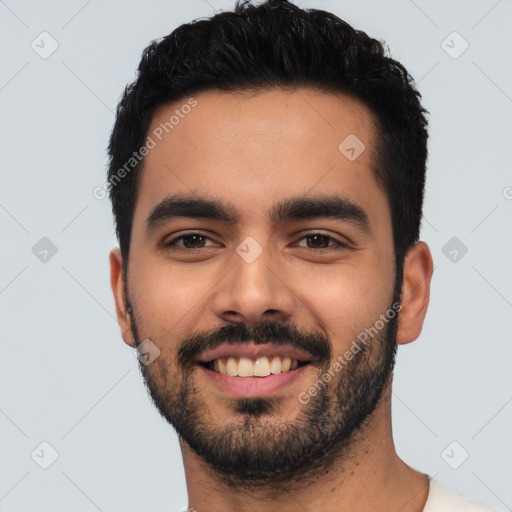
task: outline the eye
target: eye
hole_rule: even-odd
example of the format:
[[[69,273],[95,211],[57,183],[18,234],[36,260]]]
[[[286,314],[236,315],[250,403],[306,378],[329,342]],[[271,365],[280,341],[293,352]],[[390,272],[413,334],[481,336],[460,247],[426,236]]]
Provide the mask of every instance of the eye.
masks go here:
[[[212,239],[201,233],[194,232],[177,236],[163,242],[163,247],[174,250],[196,250],[219,245],[215,243]],[[349,246],[337,240],[334,237],[318,232],[309,234],[300,238],[297,244],[300,247],[319,251],[340,248],[345,248]]]
[[[188,233],[171,239],[163,243],[164,247],[173,249],[174,248],[187,250],[188,249],[199,249],[216,244],[212,244],[206,245],[206,241],[212,241],[210,238],[200,233]]]
[[[337,240],[333,237],[320,233],[313,233],[305,236],[300,239],[299,242],[306,241],[306,246],[299,244],[299,246],[308,248],[313,249],[330,249],[338,247],[347,247],[347,245]]]

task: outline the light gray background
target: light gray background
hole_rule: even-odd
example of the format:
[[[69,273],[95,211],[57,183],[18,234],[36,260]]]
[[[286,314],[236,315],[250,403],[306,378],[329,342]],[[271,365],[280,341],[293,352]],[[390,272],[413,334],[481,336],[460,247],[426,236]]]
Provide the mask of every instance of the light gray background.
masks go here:
[[[91,191],[105,182],[106,148],[117,102],[126,83],[132,81],[142,50],[150,40],[167,34],[180,24],[233,6],[233,0],[147,1],[28,1],[0,0],[0,144],[1,166],[0,217],[2,236],[0,271],[1,342],[0,375],[0,511],[9,512],[33,510],[70,511],[175,511],[187,504],[181,457],[174,432],[160,417],[148,399],[132,351],[121,341],[109,285],[108,251],[116,245],[108,199],[96,200]],[[394,57],[403,62],[417,81],[431,115],[430,154],[423,239],[430,244],[435,262],[431,304],[420,340],[399,349],[394,390],[394,434],[399,455],[412,466],[429,473],[464,495],[486,502],[500,510],[512,510],[512,275],[512,177],[510,156],[512,97],[512,0],[449,1],[372,1],[310,0],[298,5],[328,9],[379,39],[387,40]],[[31,48],[32,41],[42,46],[40,34],[45,30],[58,42],[58,49],[45,60]],[[43,237],[48,237],[59,251],[43,263],[31,249]],[[454,263],[443,252],[444,245],[456,236],[469,250]],[[51,449],[38,446],[46,440],[60,455],[47,470],[35,463],[51,462]],[[455,59],[465,43],[451,32],[458,31],[470,47]],[[469,457],[458,469],[451,469],[463,459],[467,450]],[[45,38],[46,51],[52,42]]]

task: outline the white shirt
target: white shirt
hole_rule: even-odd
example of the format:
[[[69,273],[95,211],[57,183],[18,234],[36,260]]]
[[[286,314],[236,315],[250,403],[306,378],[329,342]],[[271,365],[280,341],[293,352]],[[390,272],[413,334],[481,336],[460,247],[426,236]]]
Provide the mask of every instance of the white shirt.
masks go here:
[[[430,478],[430,487],[428,497],[422,512],[498,512],[484,504],[461,496],[453,491],[437,480]]]

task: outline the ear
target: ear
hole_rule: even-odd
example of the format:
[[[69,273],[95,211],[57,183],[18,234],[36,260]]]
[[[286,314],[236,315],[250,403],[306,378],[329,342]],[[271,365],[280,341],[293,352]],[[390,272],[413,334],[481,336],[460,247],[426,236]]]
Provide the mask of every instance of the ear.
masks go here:
[[[110,277],[111,285],[116,307],[116,315],[124,342],[130,346],[135,348],[135,341],[131,327],[130,313],[128,310],[128,306],[126,303],[126,285],[122,271],[123,267],[123,262],[120,250],[117,248],[110,251]]]
[[[423,242],[417,242],[407,253],[404,260],[404,266],[401,302],[402,307],[400,311],[397,335],[397,344],[407,344],[417,339],[421,332],[424,320],[428,307],[430,295],[430,286],[433,269],[433,260],[428,245]]]

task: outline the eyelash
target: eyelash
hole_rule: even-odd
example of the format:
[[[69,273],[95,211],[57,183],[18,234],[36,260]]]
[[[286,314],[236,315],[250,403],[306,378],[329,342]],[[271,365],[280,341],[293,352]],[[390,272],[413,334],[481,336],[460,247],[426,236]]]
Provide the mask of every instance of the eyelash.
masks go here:
[[[198,251],[207,247],[191,248],[180,247],[178,246],[173,247],[179,240],[197,235],[202,238],[211,241],[211,238],[198,232],[190,232],[176,237],[163,243],[164,248],[177,251],[183,251],[187,252],[194,251]],[[318,248],[304,247],[302,248],[314,250],[316,252],[329,251],[338,248],[348,248],[348,245],[339,241],[333,237],[320,232],[312,232],[300,238],[298,242],[311,237],[319,236],[327,239],[335,243],[334,244],[324,248]]]

